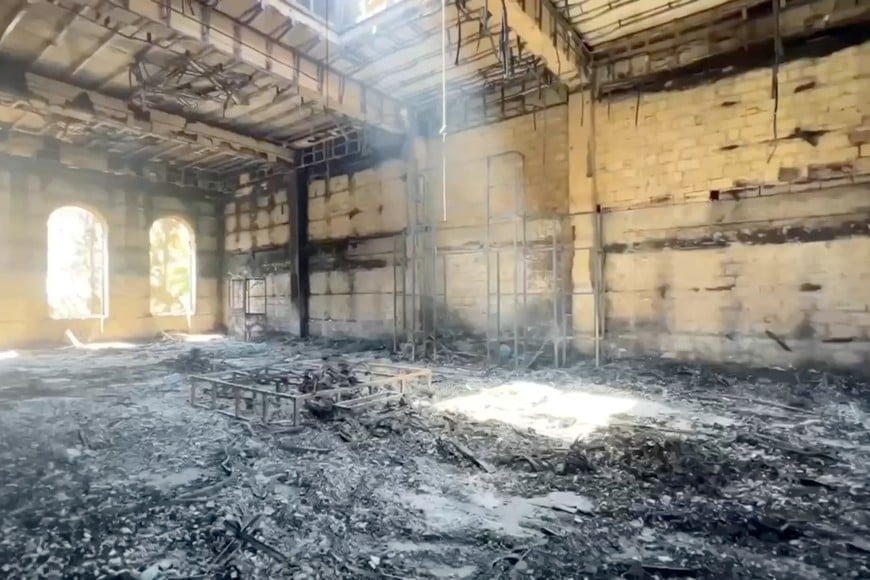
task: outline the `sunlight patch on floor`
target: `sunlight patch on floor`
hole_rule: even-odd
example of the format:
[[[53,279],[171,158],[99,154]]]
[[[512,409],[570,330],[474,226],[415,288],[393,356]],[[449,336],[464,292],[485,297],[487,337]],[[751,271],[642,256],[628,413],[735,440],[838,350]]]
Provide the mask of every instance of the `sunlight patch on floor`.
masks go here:
[[[185,334],[179,336],[184,342],[193,343],[203,343],[220,341],[226,338],[224,335],[218,334]]]
[[[439,402],[436,406],[439,410],[460,413],[478,421],[496,420],[524,430],[530,428],[545,436],[570,441],[588,434],[600,427],[606,426],[614,415],[635,411],[646,416],[650,410],[639,408],[650,405],[646,401],[619,394],[611,394],[563,391],[550,386],[531,382],[516,381],[470,395],[458,397]]]

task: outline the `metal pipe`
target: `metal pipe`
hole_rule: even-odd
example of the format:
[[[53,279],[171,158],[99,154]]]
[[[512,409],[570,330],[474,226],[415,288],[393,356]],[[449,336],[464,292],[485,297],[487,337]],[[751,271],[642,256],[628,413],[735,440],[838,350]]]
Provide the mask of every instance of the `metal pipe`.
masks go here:
[[[567,364],[567,344],[569,339],[567,326],[568,322],[568,317],[569,301],[573,294],[573,281],[570,275],[570,271],[564,261],[566,253],[565,249],[566,243],[564,241],[559,244],[559,255],[560,261],[559,265],[560,271],[560,276],[564,276],[563,286],[561,294],[561,335],[560,337],[562,350],[561,359],[563,365]],[[564,218],[560,228],[560,232],[565,232]]]
[[[417,205],[419,182],[414,188],[414,198],[413,213],[410,223],[411,253],[410,259],[411,261],[411,325],[410,329],[411,357],[412,363],[416,358],[417,320],[417,315],[418,311],[417,304],[417,234],[416,230],[417,214]]]
[[[446,151],[447,123],[447,46],[448,42],[447,35],[447,26],[446,9],[448,0],[442,0],[441,10],[442,26],[441,34],[442,48],[442,73],[441,77],[442,108],[441,112],[442,118],[442,123],[440,131],[442,142],[441,152],[442,176],[442,221],[447,221],[447,174]]]
[[[444,307],[445,313],[449,316],[448,298],[447,279],[447,256],[442,253],[442,277],[443,293]]]
[[[522,301],[524,314],[528,312],[528,253],[526,202],[525,195],[525,188],[523,188],[523,194],[521,198],[522,212],[522,248],[523,292]],[[526,322],[523,329],[523,356],[527,356],[528,346],[528,323]],[[523,178],[523,185],[525,185],[525,181]]]
[[[432,277],[430,282],[432,293],[432,330],[433,352],[433,360],[437,357],[438,312],[438,293],[436,287],[438,268],[437,228],[433,223],[431,238],[432,236]]]
[[[514,366],[515,372],[519,367],[519,361],[518,322],[519,318],[518,305],[519,281],[519,255],[518,240],[519,232],[517,231],[519,226],[519,198],[517,181],[517,176],[515,172],[514,177],[514,207],[515,211],[513,233],[514,268],[513,295],[513,346]]]
[[[398,239],[397,237],[393,239],[393,250],[392,259],[393,269],[392,273],[393,277],[393,331],[393,352],[397,351],[398,343],[398,283],[397,279],[398,267],[397,263],[398,259],[397,253]]]
[[[605,289],[604,272],[603,225],[603,214],[599,199],[596,161],[597,157],[596,144],[596,119],[595,110],[596,96],[598,91],[597,78],[593,73],[592,84],[593,88],[590,92],[590,133],[588,147],[590,153],[589,158],[590,167],[586,171],[591,174],[591,183],[594,215],[593,230],[593,252],[595,257],[593,310],[594,316],[594,344],[596,369],[601,363],[601,344],[604,334],[604,293]]]
[[[594,335],[595,361],[596,367],[600,366],[601,358],[601,342],[603,338],[603,303],[604,281],[602,233],[603,215],[600,210],[595,214],[593,238],[595,247],[594,250],[595,257],[594,288],[595,293],[593,302],[594,314]]]
[[[485,290],[485,312],[486,350],[486,365],[487,371],[489,366],[491,358],[490,317],[491,319],[490,290],[491,268],[489,259],[490,243],[490,224],[491,172],[491,157],[487,157],[486,164],[486,177],[485,216],[486,220],[485,227],[485,235],[484,256],[486,269]]]
[[[500,250],[496,248],[496,341],[500,350],[502,336],[501,329],[501,285]]]
[[[402,331],[403,335],[407,336],[408,330],[407,309],[408,311],[407,298],[407,228],[402,233],[401,243],[402,251],[401,267],[402,287]]]
[[[552,262],[553,316],[554,330],[558,333],[559,326],[558,313],[558,296],[557,273],[557,239],[555,231],[552,235]],[[554,366],[559,369],[559,347],[558,338],[554,337],[553,348],[554,346]]]

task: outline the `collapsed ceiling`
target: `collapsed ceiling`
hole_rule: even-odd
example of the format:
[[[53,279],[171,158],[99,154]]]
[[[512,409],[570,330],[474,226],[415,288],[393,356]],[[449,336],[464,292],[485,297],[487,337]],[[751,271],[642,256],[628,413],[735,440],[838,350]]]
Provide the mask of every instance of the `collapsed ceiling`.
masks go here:
[[[437,134],[446,119],[448,131],[528,113],[565,100],[569,91],[590,87],[600,93],[647,88],[723,54],[751,50],[761,44],[771,55],[774,35],[799,36],[870,22],[870,0],[731,0],[446,0],[389,0],[352,2],[326,0],[24,0],[0,5],[0,54],[5,75],[0,83],[0,149],[8,154],[42,155],[70,165],[82,164],[81,150],[95,152],[98,160],[85,163],[93,168],[219,190],[232,190],[241,175],[263,175],[364,152],[367,148],[397,147],[414,119],[422,134]]]

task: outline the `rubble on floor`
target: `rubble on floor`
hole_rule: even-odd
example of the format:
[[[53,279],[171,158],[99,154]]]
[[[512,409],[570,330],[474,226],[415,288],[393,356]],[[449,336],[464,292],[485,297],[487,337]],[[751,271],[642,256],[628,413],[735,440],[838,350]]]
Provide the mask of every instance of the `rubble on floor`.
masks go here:
[[[357,365],[391,361],[385,350],[355,352],[352,345],[285,341],[255,344],[219,340],[200,344],[169,341],[127,349],[26,353],[0,363],[0,572],[6,578],[377,578],[858,578],[870,576],[869,418],[866,383],[821,372],[730,373],[710,368],[643,361],[610,363],[597,370],[585,362],[562,370],[484,373],[472,358],[464,358],[460,369],[431,365],[436,383],[418,385],[409,395],[349,412],[321,413],[307,409],[299,426],[241,421],[188,405],[188,375],[246,369],[259,381],[280,387],[268,370],[301,361],[321,361],[293,379],[311,393],[354,384]]]

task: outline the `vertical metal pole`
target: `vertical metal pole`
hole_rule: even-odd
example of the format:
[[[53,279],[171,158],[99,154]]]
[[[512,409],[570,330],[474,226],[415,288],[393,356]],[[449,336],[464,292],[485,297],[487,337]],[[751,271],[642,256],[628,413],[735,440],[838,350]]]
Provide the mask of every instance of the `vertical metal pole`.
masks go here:
[[[438,325],[438,311],[439,305],[437,285],[438,262],[437,233],[437,227],[433,219],[432,234],[432,276],[430,282],[432,298],[432,353],[433,359],[437,359]]]
[[[596,367],[600,366],[601,358],[601,343],[603,336],[603,302],[604,290],[603,267],[603,238],[602,231],[603,217],[600,208],[596,208],[596,212],[594,216],[594,235],[593,239],[595,248],[594,295],[593,303],[594,313],[594,337],[595,359]]]
[[[558,292],[557,269],[557,239],[555,231],[552,235],[552,275],[553,297],[553,315],[554,331],[558,332],[559,327],[558,314]],[[560,366],[559,359],[559,347],[558,338],[554,338],[553,347],[554,345],[554,364],[557,369]]]
[[[447,255],[442,253],[442,281],[443,299],[443,303],[445,314],[448,318],[448,324],[449,322],[449,315],[450,313],[448,303],[448,297],[447,274]]]
[[[518,250],[518,229],[520,217],[519,180],[519,168],[515,168],[513,185],[514,205],[513,235],[514,267],[513,300],[513,346],[514,368],[517,372],[519,365],[519,360],[518,321],[519,317],[518,304],[519,282],[519,266],[520,260]]]
[[[523,286],[523,292],[522,301],[524,314],[528,312],[527,304],[528,300],[528,262],[527,227],[527,219],[524,211],[522,218],[522,240],[523,278],[522,282]],[[523,331],[523,355],[526,356],[528,352],[528,321],[525,321]]]
[[[393,237],[393,251],[392,253],[393,269],[392,273],[393,277],[393,331],[393,352],[397,351],[398,341],[398,284],[397,277],[398,271],[397,256],[398,237]]]
[[[417,299],[418,294],[417,287],[417,231],[416,224],[418,216],[419,182],[414,189],[414,207],[412,219],[410,224],[411,250],[411,302],[412,306],[411,311],[411,359],[413,363],[416,359],[417,325],[418,314]]]
[[[486,165],[486,179],[485,236],[484,256],[486,269],[485,292],[486,303],[485,304],[486,326],[486,367],[488,371],[491,359],[490,329],[491,321],[490,289],[491,269],[489,257],[490,243],[490,207],[491,185],[490,166],[491,158],[487,156]]]
[[[408,330],[408,326],[407,313],[408,309],[407,292],[407,264],[408,260],[407,253],[407,228],[402,232],[401,245],[402,250],[401,267],[402,291],[402,331],[403,335],[407,336]]]
[[[561,359],[563,365],[567,365],[568,319],[568,315],[569,302],[572,298],[573,292],[573,284],[567,266],[564,262],[566,254],[564,235],[563,235],[558,247],[560,277],[568,274],[568,277],[563,280],[563,285],[560,292],[561,312]],[[561,222],[559,232],[565,232],[565,224]]]
[[[496,248],[496,336],[495,341],[499,350],[500,350],[502,337],[501,326],[501,280],[500,257],[500,249]]]

